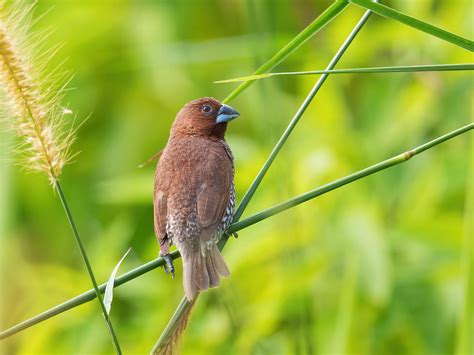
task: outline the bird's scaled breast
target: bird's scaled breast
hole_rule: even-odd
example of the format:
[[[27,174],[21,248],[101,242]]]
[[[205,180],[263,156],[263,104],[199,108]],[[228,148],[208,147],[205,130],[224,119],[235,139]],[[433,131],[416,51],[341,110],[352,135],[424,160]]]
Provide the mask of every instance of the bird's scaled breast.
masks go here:
[[[197,137],[188,137],[170,141],[163,154],[157,170],[157,189],[162,189],[166,192],[168,208],[167,219],[167,233],[176,245],[189,243],[195,245],[196,237],[202,242],[215,241],[231,222],[235,203],[235,196],[233,182],[234,171],[233,167],[232,154],[225,141],[208,140]]]

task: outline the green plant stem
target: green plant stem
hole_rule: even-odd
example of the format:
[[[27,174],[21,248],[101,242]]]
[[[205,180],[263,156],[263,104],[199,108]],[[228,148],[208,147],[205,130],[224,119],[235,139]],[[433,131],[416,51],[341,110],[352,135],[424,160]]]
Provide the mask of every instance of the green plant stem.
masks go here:
[[[356,173],[330,183],[273,207],[255,215],[248,218],[240,222],[235,223],[230,226],[230,231],[236,232],[278,213],[316,197],[327,193],[340,187],[384,169],[397,165],[406,161],[415,155],[420,153],[446,141],[474,129],[474,122],[450,132],[429,142],[395,157],[371,166]],[[97,297],[94,289],[86,292],[10,328],[0,333],[0,339],[6,338],[23,330],[68,310],[90,301]],[[160,257],[132,270],[116,278],[114,286],[115,288],[165,264],[164,259]],[[170,254],[174,260],[179,257],[179,252],[175,251]],[[98,289],[102,293],[105,291],[106,283],[99,285]]]
[[[326,193],[341,187],[357,180],[406,161],[418,154],[434,146],[468,131],[474,129],[474,122],[435,139],[418,147],[381,162],[355,173],[303,194],[251,216],[242,221],[232,224],[229,229],[230,233],[240,230],[288,209]]]
[[[289,136],[311,102],[328,77],[328,73],[321,76],[305,99],[272,151],[258,174],[247,191],[234,214],[233,219],[234,222],[239,221],[245,209],[250,201],[263,178]],[[177,326],[181,316],[193,305],[183,296],[175,312],[153,348],[151,354],[155,354],[162,344],[164,344]],[[368,19],[372,11],[367,10],[338,50],[330,62],[327,67],[328,70],[333,69]],[[219,242],[218,248],[222,250],[227,242],[229,236],[224,236]],[[248,81],[237,88],[245,89],[252,82]],[[263,72],[269,69],[260,67],[257,71]],[[285,47],[277,53],[281,53],[285,51]],[[312,23],[317,23],[319,18]],[[321,17],[329,11],[327,11],[320,16]],[[228,97],[232,98],[232,94]]]
[[[474,70],[474,64],[468,63],[464,63],[462,64],[448,64],[426,65],[402,66],[375,67],[363,68],[350,68],[344,69],[322,70],[288,72],[277,72],[254,75],[247,76],[223,80],[217,81],[214,83],[224,83],[239,82],[251,80],[256,80],[268,78],[276,76],[292,76],[309,75],[332,74],[336,74],[365,73],[369,74],[386,73],[426,72],[451,71],[469,71]]]
[[[348,0],[349,2],[371,10],[379,15],[398,21],[419,30],[466,49],[470,51],[474,51],[474,42],[442,29],[405,14],[387,6],[376,3],[369,0]]]
[[[78,245],[80,252],[89,275],[91,281],[93,285],[94,297],[97,297],[102,310],[103,315],[105,319],[107,326],[112,338],[112,340],[116,353],[121,355],[122,353],[119,342],[105,307],[101,296],[101,292],[98,287],[95,277],[86,252],[81,239],[72,214],[63,191],[59,180],[56,180],[55,186],[57,190],[62,204],[64,208],[66,214],[74,236]]]
[[[330,22],[339,14],[341,13],[348,4],[347,0],[336,0],[319,16],[315,20],[296,36],[286,45],[271,58],[257,69],[253,74],[261,74],[271,69],[280,63],[314,35]],[[236,97],[253,83],[253,81],[248,81],[241,84],[228,95],[222,102],[227,103]]]

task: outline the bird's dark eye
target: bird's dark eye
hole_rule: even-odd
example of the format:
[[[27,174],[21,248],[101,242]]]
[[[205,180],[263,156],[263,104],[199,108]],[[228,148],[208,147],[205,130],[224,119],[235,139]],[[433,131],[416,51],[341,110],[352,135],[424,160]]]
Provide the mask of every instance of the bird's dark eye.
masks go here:
[[[203,113],[204,112],[206,114],[210,114],[212,111],[212,107],[208,105],[203,105],[201,109]]]

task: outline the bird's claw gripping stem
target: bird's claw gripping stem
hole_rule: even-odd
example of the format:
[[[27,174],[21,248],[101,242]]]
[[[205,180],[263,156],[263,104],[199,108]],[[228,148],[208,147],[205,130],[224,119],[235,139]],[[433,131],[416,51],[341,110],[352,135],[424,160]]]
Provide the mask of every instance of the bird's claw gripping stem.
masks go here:
[[[238,238],[238,233],[236,232],[225,232],[225,234],[228,238],[233,237],[236,239]]]
[[[172,278],[174,279],[175,277],[173,261],[170,254],[162,255],[160,252],[160,256],[164,258],[165,262],[164,269],[165,269],[165,273],[167,274],[171,273]]]

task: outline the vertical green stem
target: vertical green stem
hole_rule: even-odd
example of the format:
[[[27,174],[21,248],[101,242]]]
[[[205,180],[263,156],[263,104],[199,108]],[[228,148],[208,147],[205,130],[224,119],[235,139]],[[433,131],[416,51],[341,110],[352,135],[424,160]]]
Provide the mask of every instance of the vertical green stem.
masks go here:
[[[121,355],[122,353],[119,342],[111,322],[109,316],[106,311],[98,286],[97,282],[93,273],[89,260],[78,231],[73,217],[65,196],[63,191],[59,180],[56,180],[55,186],[57,190],[62,204],[64,208],[66,214],[74,236],[78,245],[79,249],[95,291],[98,300],[109,331],[111,335],[114,347],[117,354]]]

